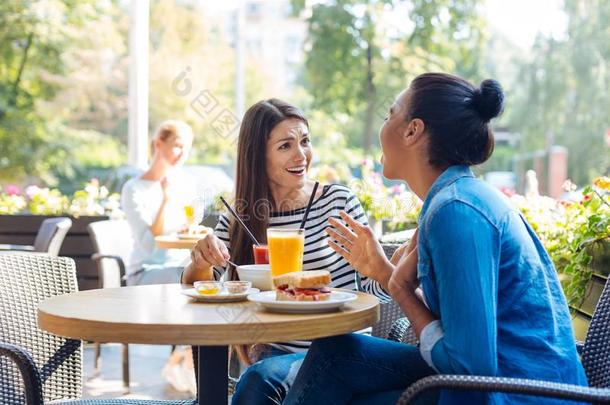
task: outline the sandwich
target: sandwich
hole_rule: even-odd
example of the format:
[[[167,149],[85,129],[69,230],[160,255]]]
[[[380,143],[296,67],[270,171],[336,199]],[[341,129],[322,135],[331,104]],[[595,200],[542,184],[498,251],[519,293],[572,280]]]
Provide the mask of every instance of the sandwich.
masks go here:
[[[324,301],[330,299],[331,291],[327,286],[331,281],[331,277],[329,271],[323,270],[318,270],[314,271],[306,271],[287,273],[273,278],[273,282],[276,289],[276,300],[281,301]]]

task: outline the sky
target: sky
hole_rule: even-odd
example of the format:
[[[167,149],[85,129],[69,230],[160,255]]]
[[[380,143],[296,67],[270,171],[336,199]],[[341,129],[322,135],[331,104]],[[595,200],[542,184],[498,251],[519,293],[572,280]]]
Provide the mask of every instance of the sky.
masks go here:
[[[532,46],[538,32],[556,37],[560,37],[564,34],[567,23],[566,15],[562,10],[562,0],[486,0],[484,8],[489,24],[505,35],[518,46],[525,49]]]
[[[483,13],[488,19],[489,24],[502,33],[516,45],[524,49],[531,48],[538,32],[557,37],[561,37],[565,31],[567,20],[562,10],[563,0],[484,0],[483,5]],[[224,0],[220,2],[205,0],[198,0],[214,10],[227,9],[234,9],[240,0]],[[324,0],[310,0],[309,4],[324,2]],[[270,0],[275,2],[278,0]]]

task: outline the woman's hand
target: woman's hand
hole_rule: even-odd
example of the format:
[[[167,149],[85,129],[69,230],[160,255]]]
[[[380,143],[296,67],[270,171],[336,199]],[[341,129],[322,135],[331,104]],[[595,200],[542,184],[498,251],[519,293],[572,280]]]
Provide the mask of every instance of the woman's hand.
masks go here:
[[[160,184],[162,192],[162,198],[160,206],[155,218],[154,222],[150,225],[150,230],[153,236],[158,236],[163,234],[164,229],[165,209],[168,203],[169,198],[168,189],[168,182],[167,177],[163,177],[160,181]]]
[[[182,283],[191,284],[195,281],[206,280],[214,280],[213,266],[225,266],[226,260],[230,258],[226,245],[213,234],[209,234],[204,238],[198,241],[196,245],[191,251],[191,264],[186,267],[182,276]]]
[[[340,215],[347,225],[353,229],[351,230],[335,218],[328,219],[331,226],[325,230],[331,239],[328,243],[331,248],[347,260],[353,268],[363,275],[374,279],[381,283],[385,289],[388,285],[388,281],[393,270],[393,266],[387,259],[380,244],[377,241],[371,228],[356,221],[342,210]]]
[[[388,284],[388,290],[393,297],[397,300],[406,293],[415,293],[415,291],[419,285],[419,281],[417,277],[417,268],[418,254],[416,246],[409,253],[400,260],[395,270],[390,277]]]
[[[169,183],[167,177],[163,177],[160,181],[160,184],[162,192],[163,200],[164,202],[168,200],[169,198],[168,190],[169,186]]]
[[[208,268],[212,266],[225,266],[230,256],[226,246],[215,234],[208,234],[205,238],[199,240],[191,252],[192,265],[196,268]]]
[[[396,249],[391,258],[390,261],[394,266],[398,265],[398,264],[403,257],[403,255],[407,254],[414,250],[417,246],[418,228],[416,228],[414,234],[410,240],[406,242]]]

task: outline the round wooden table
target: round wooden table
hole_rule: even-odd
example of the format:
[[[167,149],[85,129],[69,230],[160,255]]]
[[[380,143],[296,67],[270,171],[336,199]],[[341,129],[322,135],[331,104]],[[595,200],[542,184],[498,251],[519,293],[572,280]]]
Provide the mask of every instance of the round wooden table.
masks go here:
[[[174,284],[88,290],[54,297],[42,302],[38,310],[38,323],[40,328],[51,333],[69,338],[102,342],[157,344],[184,344],[198,347],[198,397],[205,399],[205,403],[215,404],[226,403],[228,392],[228,345],[311,339],[342,334],[372,326],[379,320],[379,303],[377,298],[368,294],[356,293],[359,297],[336,312],[312,314],[284,314],[269,312],[248,301],[221,304],[196,302],[181,294],[179,290],[190,286]]]
[[[155,242],[158,248],[167,249],[191,249],[195,246],[199,239],[195,239],[187,238],[185,239],[179,238],[175,235],[163,235],[155,237]],[[202,238],[206,236],[203,234]]]

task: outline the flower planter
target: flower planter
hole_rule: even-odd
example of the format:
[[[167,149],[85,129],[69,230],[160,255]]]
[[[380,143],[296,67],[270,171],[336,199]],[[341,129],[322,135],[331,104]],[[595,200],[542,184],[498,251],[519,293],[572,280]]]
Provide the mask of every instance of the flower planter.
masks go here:
[[[583,302],[579,305],[572,308],[573,322],[575,336],[577,340],[584,341],[590,321],[602,293],[610,272],[610,240],[605,240],[592,247],[591,252],[592,260],[589,266],[594,272],[590,282],[585,293]]]
[[[82,290],[97,288],[98,278],[96,265],[91,259],[94,249],[89,235],[87,229],[88,223],[109,219],[105,216],[81,216],[77,218],[72,218],[73,224],[65,238],[60,251],[60,256],[66,256],[74,259],[76,263],[77,278],[79,287]],[[0,244],[12,244],[33,245],[37,233],[42,221],[53,216],[33,215],[0,215]]]

